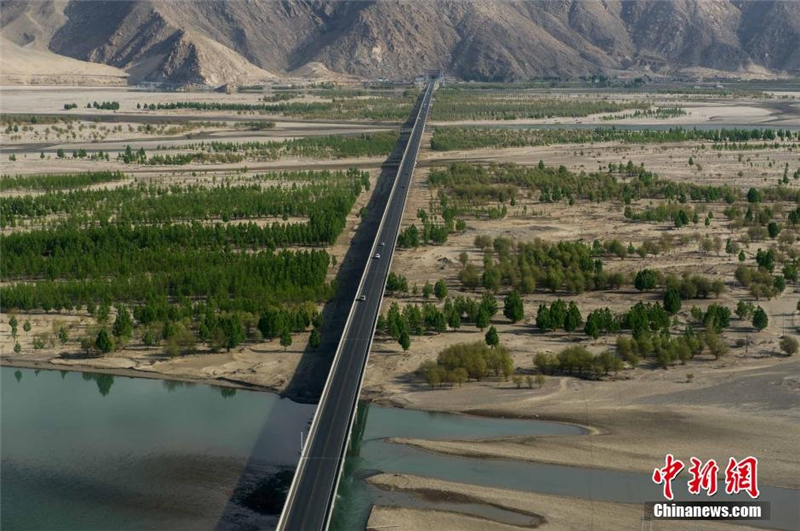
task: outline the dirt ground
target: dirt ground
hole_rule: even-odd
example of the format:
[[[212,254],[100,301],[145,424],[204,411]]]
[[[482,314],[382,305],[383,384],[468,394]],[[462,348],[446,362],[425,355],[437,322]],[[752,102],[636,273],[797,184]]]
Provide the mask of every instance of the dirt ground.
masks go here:
[[[512,512],[538,515],[545,520],[533,528],[549,531],[571,531],[579,529],[592,529],[598,531],[640,531],[642,527],[642,506],[582,500],[573,498],[475,486],[405,475],[382,474],[369,479],[370,483],[384,490],[398,491],[420,496],[424,493],[433,491],[470,500],[474,503],[489,505]],[[374,530],[390,528],[402,531],[451,531],[512,531],[532,528],[495,522],[486,519],[450,512],[379,506],[372,509],[367,529]],[[710,522],[691,521],[691,530],[710,531],[735,529],[745,531],[757,529],[749,526]],[[669,521],[655,521],[652,529],[676,531],[688,529],[685,522]]]

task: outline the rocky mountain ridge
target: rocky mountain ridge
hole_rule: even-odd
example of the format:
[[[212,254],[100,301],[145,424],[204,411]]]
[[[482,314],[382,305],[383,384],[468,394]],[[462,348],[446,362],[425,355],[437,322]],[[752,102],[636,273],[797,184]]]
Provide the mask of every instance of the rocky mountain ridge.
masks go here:
[[[409,78],[427,68],[438,68],[461,79],[508,81],[547,76],[570,77],[623,71],[670,75],[690,68],[738,74],[800,75],[800,2],[783,0],[493,0],[110,0],[89,2],[76,0],[1,0],[0,5],[0,33],[5,41],[87,62],[108,65],[128,72],[130,82],[144,81],[210,84],[259,82],[309,70],[365,77]]]

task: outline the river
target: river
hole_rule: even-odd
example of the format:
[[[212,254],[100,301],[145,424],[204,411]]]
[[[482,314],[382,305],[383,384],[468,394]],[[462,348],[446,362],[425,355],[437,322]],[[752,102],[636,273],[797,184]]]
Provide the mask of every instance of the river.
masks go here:
[[[270,394],[204,385],[65,371],[40,371],[2,367],[0,371],[0,446],[2,454],[0,525],[3,529],[76,531],[148,529],[238,531],[262,530],[273,527],[299,455],[300,433],[308,428],[315,408]],[[407,495],[384,492],[368,485],[365,478],[376,472],[403,473],[487,486],[607,501],[635,503],[660,499],[660,489],[644,474],[491,459],[478,460],[433,454],[385,440],[389,437],[415,437],[433,439],[470,439],[525,435],[578,435],[585,432],[581,427],[551,422],[480,418],[362,405],[355,428],[353,449],[340,489],[333,529],[363,529],[373,503],[433,507],[431,503]],[[772,528],[798,530],[798,491],[762,486],[762,500],[772,501]],[[517,525],[529,525],[530,517],[483,504],[439,503],[435,508],[477,515]]]

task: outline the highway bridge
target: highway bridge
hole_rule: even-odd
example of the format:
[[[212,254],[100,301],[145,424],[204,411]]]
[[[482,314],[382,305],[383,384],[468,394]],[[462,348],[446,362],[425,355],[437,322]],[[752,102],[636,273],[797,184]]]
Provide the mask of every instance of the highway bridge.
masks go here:
[[[434,83],[429,82],[413,111],[416,115],[380,224],[353,303],[305,444],[278,525],[278,531],[323,531],[328,528],[353,424],[371,345],[408,193],[432,99]]]

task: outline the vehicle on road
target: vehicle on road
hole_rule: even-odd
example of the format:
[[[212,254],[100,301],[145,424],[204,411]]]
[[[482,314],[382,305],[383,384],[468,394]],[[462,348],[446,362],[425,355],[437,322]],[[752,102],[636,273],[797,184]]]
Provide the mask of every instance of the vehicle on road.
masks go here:
[[[381,254],[377,253],[374,255],[374,259],[380,259],[380,255]]]
[[[367,296],[362,294],[358,299],[360,301],[365,301]]]

